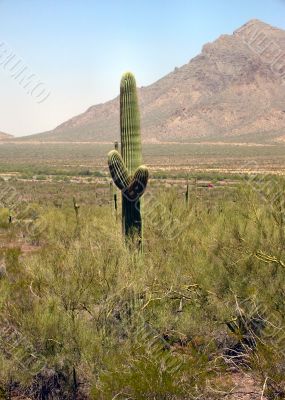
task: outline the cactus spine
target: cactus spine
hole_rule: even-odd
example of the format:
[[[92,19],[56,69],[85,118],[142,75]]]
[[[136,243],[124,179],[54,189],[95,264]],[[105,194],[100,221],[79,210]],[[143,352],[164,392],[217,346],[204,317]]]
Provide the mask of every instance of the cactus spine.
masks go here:
[[[111,151],[108,156],[108,162],[111,175],[115,184],[122,191],[122,221],[123,231],[127,238],[137,234],[141,239],[142,237],[141,197],[145,191],[148,179],[148,171],[146,167],[142,165],[140,122],[140,118],[135,77],[129,72],[122,76],[120,88],[120,118],[121,140],[121,154],[116,150]]]

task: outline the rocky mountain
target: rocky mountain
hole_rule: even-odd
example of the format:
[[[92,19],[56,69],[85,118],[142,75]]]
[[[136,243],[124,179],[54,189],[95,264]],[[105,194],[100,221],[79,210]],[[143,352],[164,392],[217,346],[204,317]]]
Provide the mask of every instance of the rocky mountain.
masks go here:
[[[194,58],[187,64],[175,70],[150,86],[139,89],[139,94],[142,118],[142,132],[144,141],[153,142],[180,141],[213,141],[254,142],[285,139],[285,31],[271,26],[259,20],[251,20],[231,35],[222,35],[215,42],[204,45],[201,54]],[[53,131],[31,136],[27,140],[60,141],[114,141],[119,136],[119,97],[108,102],[90,107],[87,111],[63,123]]]

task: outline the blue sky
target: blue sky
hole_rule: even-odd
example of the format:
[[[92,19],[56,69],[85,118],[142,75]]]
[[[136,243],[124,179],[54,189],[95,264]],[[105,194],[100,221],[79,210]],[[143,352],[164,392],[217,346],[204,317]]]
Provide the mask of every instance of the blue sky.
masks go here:
[[[273,25],[285,29],[285,0],[175,0],[54,0],[0,0],[1,23],[0,28],[0,43],[4,42],[13,52],[45,85],[50,94],[46,101],[39,104],[0,66],[0,130],[19,135],[34,133],[51,129],[67,119],[86,110],[90,106],[110,99],[118,95],[120,76],[126,70],[132,70],[136,75],[139,86],[149,84],[171,71],[177,66],[183,65],[200,52],[202,46],[207,42],[212,41],[222,34],[231,33],[250,19],[257,18]]]

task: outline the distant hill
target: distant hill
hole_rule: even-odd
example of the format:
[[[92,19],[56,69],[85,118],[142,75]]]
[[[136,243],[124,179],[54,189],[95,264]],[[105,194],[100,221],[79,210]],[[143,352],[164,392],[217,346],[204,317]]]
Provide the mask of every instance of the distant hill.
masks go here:
[[[285,141],[285,31],[271,26],[258,20],[252,20],[230,35],[222,35],[215,41],[204,46],[201,53],[187,64],[170,73],[150,86],[138,89],[141,107],[143,140],[149,142],[223,141],[264,142],[272,140]],[[65,122],[52,131],[30,136],[20,140],[63,141],[114,141],[119,136],[119,97],[113,100],[91,107],[85,112]]]
[[[0,131],[0,141],[4,141],[10,139],[11,139],[14,137],[11,135]]]

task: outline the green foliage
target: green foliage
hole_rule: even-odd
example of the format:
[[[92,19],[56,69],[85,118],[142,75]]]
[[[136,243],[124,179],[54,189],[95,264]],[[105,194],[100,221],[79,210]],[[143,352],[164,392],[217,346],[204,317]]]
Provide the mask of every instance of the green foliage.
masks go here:
[[[46,205],[37,209],[38,220],[44,221],[44,229],[37,232],[41,246],[35,253],[22,254],[19,248],[5,251],[6,277],[0,280],[0,332],[1,340],[0,365],[0,387],[5,388],[12,380],[16,389],[30,398],[40,398],[44,386],[49,388],[49,399],[72,399],[76,390],[79,398],[110,400],[114,398],[154,399],[215,398],[215,390],[231,390],[218,384],[218,377],[227,373],[226,351],[240,343],[241,332],[231,333],[226,322],[234,320],[242,313],[246,321],[258,313],[266,324],[261,334],[255,337],[256,349],[251,351],[247,360],[253,374],[258,375],[263,383],[267,377],[265,395],[271,399],[284,389],[284,369],[283,338],[285,318],[284,295],[285,278],[284,207],[284,179],[249,181],[243,187],[229,190],[228,196],[219,196],[212,190],[202,190],[192,198],[187,210],[185,206],[184,186],[178,196],[176,188],[156,192],[154,202],[152,192],[145,195],[146,213],[144,257],[130,251],[122,244],[120,227],[114,223],[109,204],[102,206],[80,204],[81,230],[76,232],[76,217],[70,196],[68,205],[61,208]]]
[[[9,216],[10,214],[8,209],[6,208],[0,208],[0,228],[7,229],[9,226]]]

